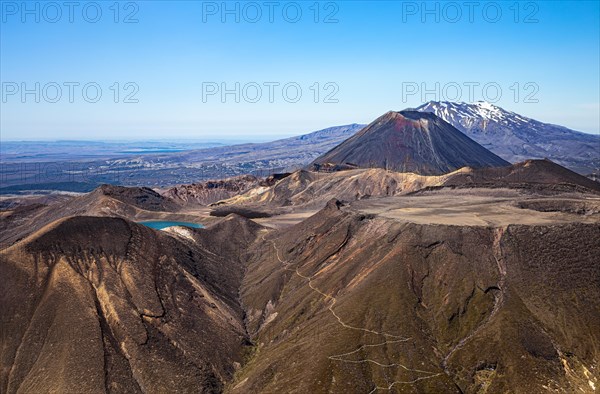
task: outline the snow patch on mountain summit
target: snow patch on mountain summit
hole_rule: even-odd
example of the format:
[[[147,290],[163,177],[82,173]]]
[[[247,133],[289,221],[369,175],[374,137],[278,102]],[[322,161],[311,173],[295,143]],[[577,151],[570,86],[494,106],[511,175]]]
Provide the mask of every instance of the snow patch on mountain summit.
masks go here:
[[[479,101],[474,103],[439,101],[430,101],[415,109],[419,111],[433,113],[497,155],[513,163],[530,159],[540,159],[547,158],[575,171],[585,175],[598,172],[600,168],[600,160],[598,152],[599,137],[566,128],[562,126],[546,123],[520,115],[484,101]]]
[[[454,125],[458,125],[462,126],[463,130],[472,128],[477,123],[486,122],[492,122],[510,125],[521,125],[525,123],[530,123],[531,119],[526,118],[510,111],[505,110],[486,101],[478,101],[474,103],[457,102],[442,102],[430,101],[417,108],[418,111],[427,112],[432,112],[446,121]]]

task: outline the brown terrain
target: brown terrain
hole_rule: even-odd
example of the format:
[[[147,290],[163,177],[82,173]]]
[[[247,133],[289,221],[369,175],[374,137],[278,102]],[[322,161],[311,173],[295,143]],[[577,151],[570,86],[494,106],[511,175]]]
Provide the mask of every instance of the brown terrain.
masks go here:
[[[266,212],[285,214],[296,214],[300,212],[308,212],[313,213],[331,199],[336,198],[343,201],[351,201],[411,194],[423,194],[431,192],[452,189],[465,189],[466,192],[473,189],[489,189],[496,190],[507,189],[524,196],[530,195],[581,194],[600,194],[600,184],[547,160],[531,160],[504,167],[474,169],[466,167],[441,176],[425,176],[412,173],[401,173],[379,169],[357,169],[325,173],[300,170],[286,177],[271,187],[256,187],[244,193],[216,203],[217,209],[222,212],[241,212],[240,206],[251,212]]]
[[[0,290],[0,393],[58,392],[228,393],[595,393],[600,385],[600,185],[547,160],[532,160],[493,168],[462,167],[439,175],[394,172],[384,168],[362,168],[332,172],[299,171],[261,179],[247,177],[183,186],[158,193],[152,189],[103,186],[84,196],[6,206],[1,213]],[[189,221],[206,225],[203,229],[174,226],[157,231],[134,222],[145,220]],[[419,170],[441,171],[438,161]]]
[[[5,247],[31,234],[44,226],[64,217],[85,215],[90,216],[100,216],[123,217],[135,220],[142,220],[163,219],[167,217],[171,220],[186,220],[188,216],[179,212],[180,206],[169,198],[164,197],[150,188],[131,188],[109,185],[102,185],[90,193],[75,197],[64,198],[55,203],[48,204],[36,203],[17,204],[10,208],[0,212],[0,247]]]
[[[418,224],[398,213],[391,215],[375,213],[379,209],[368,206],[344,206],[333,199],[326,209],[286,231],[266,236],[255,252],[260,258],[250,261],[242,292],[248,313],[248,328],[258,346],[255,357],[238,374],[231,388],[232,392],[287,392],[291,386],[299,392],[544,392],[593,392],[598,385],[598,350],[600,327],[600,270],[596,262],[600,247],[600,222],[598,217],[583,225],[572,215],[555,220],[547,218],[538,225],[533,217],[528,224],[471,224],[447,217],[441,222],[433,208]],[[470,204],[471,211],[481,212],[476,201]],[[395,197],[399,206],[405,206],[401,197]]]
[[[220,392],[524,392],[528,391],[593,392],[598,385],[600,274],[596,259],[600,251],[600,202],[597,186],[538,160],[488,174],[465,168],[443,177],[427,177],[370,169],[326,174],[301,171],[280,180],[261,194],[273,197],[260,202],[264,207],[287,208],[289,212],[258,220],[276,231],[235,215],[214,221],[207,229],[170,228],[159,232],[133,223],[103,208],[116,203],[124,217],[155,211],[157,219],[184,213],[193,218],[193,210],[166,211],[174,206],[166,199],[139,196],[140,190],[103,189],[68,202],[70,217],[60,218],[1,251],[3,329],[1,382],[2,392],[191,391]],[[352,203],[331,200],[324,209],[318,210],[321,199],[300,198],[310,190],[326,199],[336,192]],[[197,211],[196,221],[207,222],[208,214]],[[87,207],[93,216],[78,216]],[[526,179],[529,170],[536,179]],[[298,194],[287,194],[296,186]]]
[[[256,187],[266,187],[273,186],[277,181],[286,177],[289,173],[271,175],[265,178],[258,178],[251,175],[247,175],[218,180],[209,181],[186,185],[181,185],[165,190],[162,195],[182,205],[207,205],[236,196]]]
[[[220,392],[243,360],[244,347],[249,343],[243,320],[244,313],[236,296],[243,274],[243,251],[260,230],[260,226],[242,218],[232,216],[206,229],[180,229],[180,234],[155,231],[123,219],[79,216],[59,220],[2,252],[0,270],[3,291],[0,301],[3,318],[0,384],[1,392]],[[235,231],[235,240],[229,237]]]
[[[391,111],[383,115],[336,147],[314,160],[310,168],[321,170],[328,170],[347,167],[369,168],[374,167],[404,172],[412,172],[424,175],[441,175],[465,166],[470,166],[475,168],[504,166],[508,163],[462,133],[444,120],[431,113],[406,110],[398,112]]]

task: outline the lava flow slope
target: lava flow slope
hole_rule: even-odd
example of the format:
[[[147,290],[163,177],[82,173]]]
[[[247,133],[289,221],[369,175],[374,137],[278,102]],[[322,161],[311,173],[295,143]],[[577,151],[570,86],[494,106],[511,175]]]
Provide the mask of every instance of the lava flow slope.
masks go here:
[[[313,161],[310,168],[321,169],[352,167],[368,168],[375,167],[404,172],[412,172],[423,175],[441,175],[466,166],[477,168],[483,167],[506,166],[510,164],[468,137],[442,119],[431,113],[406,110],[398,112],[391,111],[381,116],[366,127],[333,149]]]
[[[156,231],[120,218],[94,217],[74,217],[58,220],[0,253],[0,308],[2,315],[0,346],[0,392],[66,392],[89,393],[120,392],[220,392],[243,360],[243,351],[249,342],[243,321],[244,313],[238,302],[238,291],[243,275],[243,252],[261,230],[259,225],[233,215],[205,229],[174,228],[172,233]]]
[[[363,393],[390,392],[427,393],[454,392],[524,393],[554,390],[561,392],[593,392],[599,383],[600,335],[600,268],[596,260],[600,252],[600,222],[577,223],[577,215],[570,215],[572,222],[549,223],[542,225],[510,225],[488,226],[419,224],[365,212],[332,200],[324,210],[286,230],[264,234],[254,250],[242,288],[242,301],[247,312],[247,328],[256,345],[255,354],[237,375],[229,390],[236,393],[259,392]],[[404,197],[392,197],[401,205]]]

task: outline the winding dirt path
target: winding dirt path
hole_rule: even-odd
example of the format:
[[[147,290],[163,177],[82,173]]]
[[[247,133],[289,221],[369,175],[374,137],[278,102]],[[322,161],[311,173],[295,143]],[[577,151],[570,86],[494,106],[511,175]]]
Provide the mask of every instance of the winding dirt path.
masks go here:
[[[386,390],[390,391],[395,385],[406,384],[413,384],[419,381],[436,377],[443,374],[442,372],[437,373],[432,371],[428,371],[410,368],[400,363],[385,364],[371,359],[348,360],[344,358],[355,354],[366,348],[371,348],[384,346],[392,344],[411,341],[411,338],[373,330],[366,328],[353,326],[347,323],[337,314],[333,308],[338,300],[333,296],[323,292],[312,284],[313,276],[307,276],[300,273],[297,267],[291,268],[291,264],[282,258],[274,240],[269,240],[273,246],[278,260],[286,270],[293,272],[301,278],[307,281],[309,287],[314,291],[322,296],[326,300],[332,300],[327,308],[343,328],[359,331],[386,338],[383,342],[375,344],[365,344],[354,350],[346,353],[328,356],[328,359],[335,361],[354,364],[359,364],[370,363],[382,368],[400,368],[410,372],[420,373],[427,375],[408,381],[395,381],[387,386],[379,386],[374,383],[374,388],[367,394],[372,394],[379,390]],[[265,234],[261,238],[266,242]]]

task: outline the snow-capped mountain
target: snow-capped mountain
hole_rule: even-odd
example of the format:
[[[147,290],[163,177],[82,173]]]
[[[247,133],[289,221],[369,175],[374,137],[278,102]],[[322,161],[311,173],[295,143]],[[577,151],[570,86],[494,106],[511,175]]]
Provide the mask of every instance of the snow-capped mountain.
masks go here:
[[[488,149],[510,162],[516,162],[536,158],[547,158],[582,174],[587,175],[594,173],[600,173],[600,136],[583,133],[560,126],[546,123],[531,119],[486,102],[464,103],[430,101],[417,108],[418,111],[434,113]]]

